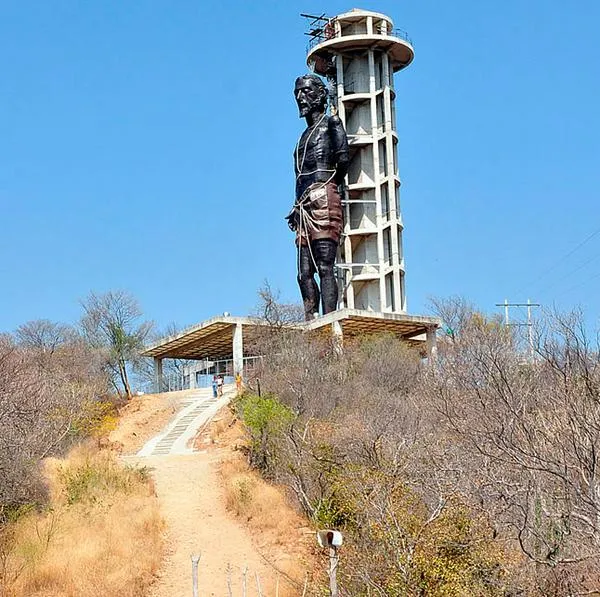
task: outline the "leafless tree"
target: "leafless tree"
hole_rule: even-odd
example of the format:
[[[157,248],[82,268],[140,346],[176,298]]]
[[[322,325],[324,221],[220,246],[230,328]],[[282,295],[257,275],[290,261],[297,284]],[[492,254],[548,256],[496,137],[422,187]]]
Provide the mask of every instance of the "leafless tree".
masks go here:
[[[44,489],[39,474],[39,463],[44,457],[57,452],[78,439],[84,431],[82,422],[91,405],[102,399],[107,391],[106,379],[88,346],[74,335],[68,339],[52,342],[52,352],[48,352],[48,344],[28,341],[30,337],[19,332],[16,339],[6,334],[0,337],[0,523],[3,509],[43,500]],[[57,329],[45,322],[40,329]],[[39,329],[37,325],[31,324],[28,329]]]
[[[430,307],[434,314],[442,319],[446,332],[450,338],[454,340],[468,324],[476,312],[475,307],[465,299],[459,296],[447,297],[449,298],[439,297],[429,297],[429,303]]]
[[[538,359],[532,363],[523,358],[510,332],[498,325],[470,325],[451,349],[445,350],[437,369],[431,371],[426,386],[430,400],[443,418],[441,429],[446,442],[451,440],[470,465],[463,467],[463,494],[473,501],[478,500],[482,509],[495,524],[499,533],[516,541],[523,552],[535,566],[534,583],[542,594],[572,595],[599,590],[597,563],[600,553],[600,486],[598,452],[600,441],[600,370],[597,346],[590,344],[580,315],[555,315],[549,318],[547,326],[538,339]]]
[[[124,393],[128,399],[132,396],[128,367],[136,365],[140,359],[140,353],[152,328],[152,322],[142,320],[142,311],[136,299],[131,295],[123,291],[110,291],[103,294],[90,293],[81,303],[85,313],[81,320],[81,330],[91,346],[102,354],[106,368],[110,373],[114,388],[120,394]]]
[[[303,321],[304,317],[303,307],[299,304],[295,303],[280,303],[280,292],[272,289],[267,279],[258,290],[258,304],[255,310],[255,315],[264,320],[272,327],[280,328]]]
[[[57,348],[61,346],[66,340],[73,337],[75,332],[71,327],[45,319],[40,319],[27,322],[17,328],[15,335],[20,345],[44,353],[53,354]]]

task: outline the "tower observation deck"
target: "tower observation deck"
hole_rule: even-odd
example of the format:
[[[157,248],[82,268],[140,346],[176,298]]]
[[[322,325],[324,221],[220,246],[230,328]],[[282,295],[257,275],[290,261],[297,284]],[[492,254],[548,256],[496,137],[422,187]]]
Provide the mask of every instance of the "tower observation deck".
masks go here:
[[[403,228],[399,199],[400,184],[397,155],[398,135],[396,129],[395,96],[393,74],[405,68],[412,62],[414,55],[412,44],[404,32],[394,29],[391,19],[383,14],[357,9],[334,17],[302,15],[310,19],[307,65],[316,73],[329,80],[332,107],[337,110],[347,132],[350,151],[350,163],[347,178],[347,192],[343,201],[344,228],[340,251],[336,262],[340,278],[340,306],[352,309],[396,313],[406,313],[402,235]]]

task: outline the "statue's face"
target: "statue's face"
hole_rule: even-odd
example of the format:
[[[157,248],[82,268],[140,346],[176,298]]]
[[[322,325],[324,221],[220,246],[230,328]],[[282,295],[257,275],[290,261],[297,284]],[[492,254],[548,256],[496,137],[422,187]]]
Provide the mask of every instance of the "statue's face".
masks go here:
[[[316,109],[321,111],[323,102],[323,89],[315,83],[309,79],[298,78],[296,82],[294,92],[299,111],[299,116],[304,117]]]

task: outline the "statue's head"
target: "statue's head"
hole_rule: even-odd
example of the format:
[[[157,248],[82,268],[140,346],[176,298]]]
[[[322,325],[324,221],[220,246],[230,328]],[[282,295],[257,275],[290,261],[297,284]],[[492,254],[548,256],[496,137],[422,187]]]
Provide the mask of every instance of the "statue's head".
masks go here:
[[[299,110],[300,117],[304,117],[314,111],[324,112],[327,107],[328,96],[326,87],[321,78],[313,74],[306,74],[296,79],[294,93]]]

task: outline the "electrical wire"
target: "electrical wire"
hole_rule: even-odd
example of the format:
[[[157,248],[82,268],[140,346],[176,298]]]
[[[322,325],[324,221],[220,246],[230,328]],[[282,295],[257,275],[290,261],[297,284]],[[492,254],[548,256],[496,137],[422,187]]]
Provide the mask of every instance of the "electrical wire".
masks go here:
[[[559,298],[581,287],[585,286],[590,282],[600,277],[600,272],[597,272],[594,276],[590,277],[589,277],[585,280],[579,283],[572,286],[566,290],[557,295],[555,298]]]
[[[586,266],[591,263],[598,260],[600,258],[600,254],[596,254],[583,262],[579,266],[565,274],[559,281],[550,281],[550,283],[542,286],[538,291],[538,294],[551,290],[561,284],[567,279],[571,277]]]
[[[591,240],[600,234],[600,227],[590,234],[572,249],[557,260],[553,262],[551,266],[546,269],[531,282],[527,285],[531,287],[544,278],[549,274],[557,269],[557,266],[561,264]],[[573,273],[580,270],[584,266],[596,258],[593,258],[586,262],[573,271]],[[525,288],[523,285],[516,294],[521,294]]]

